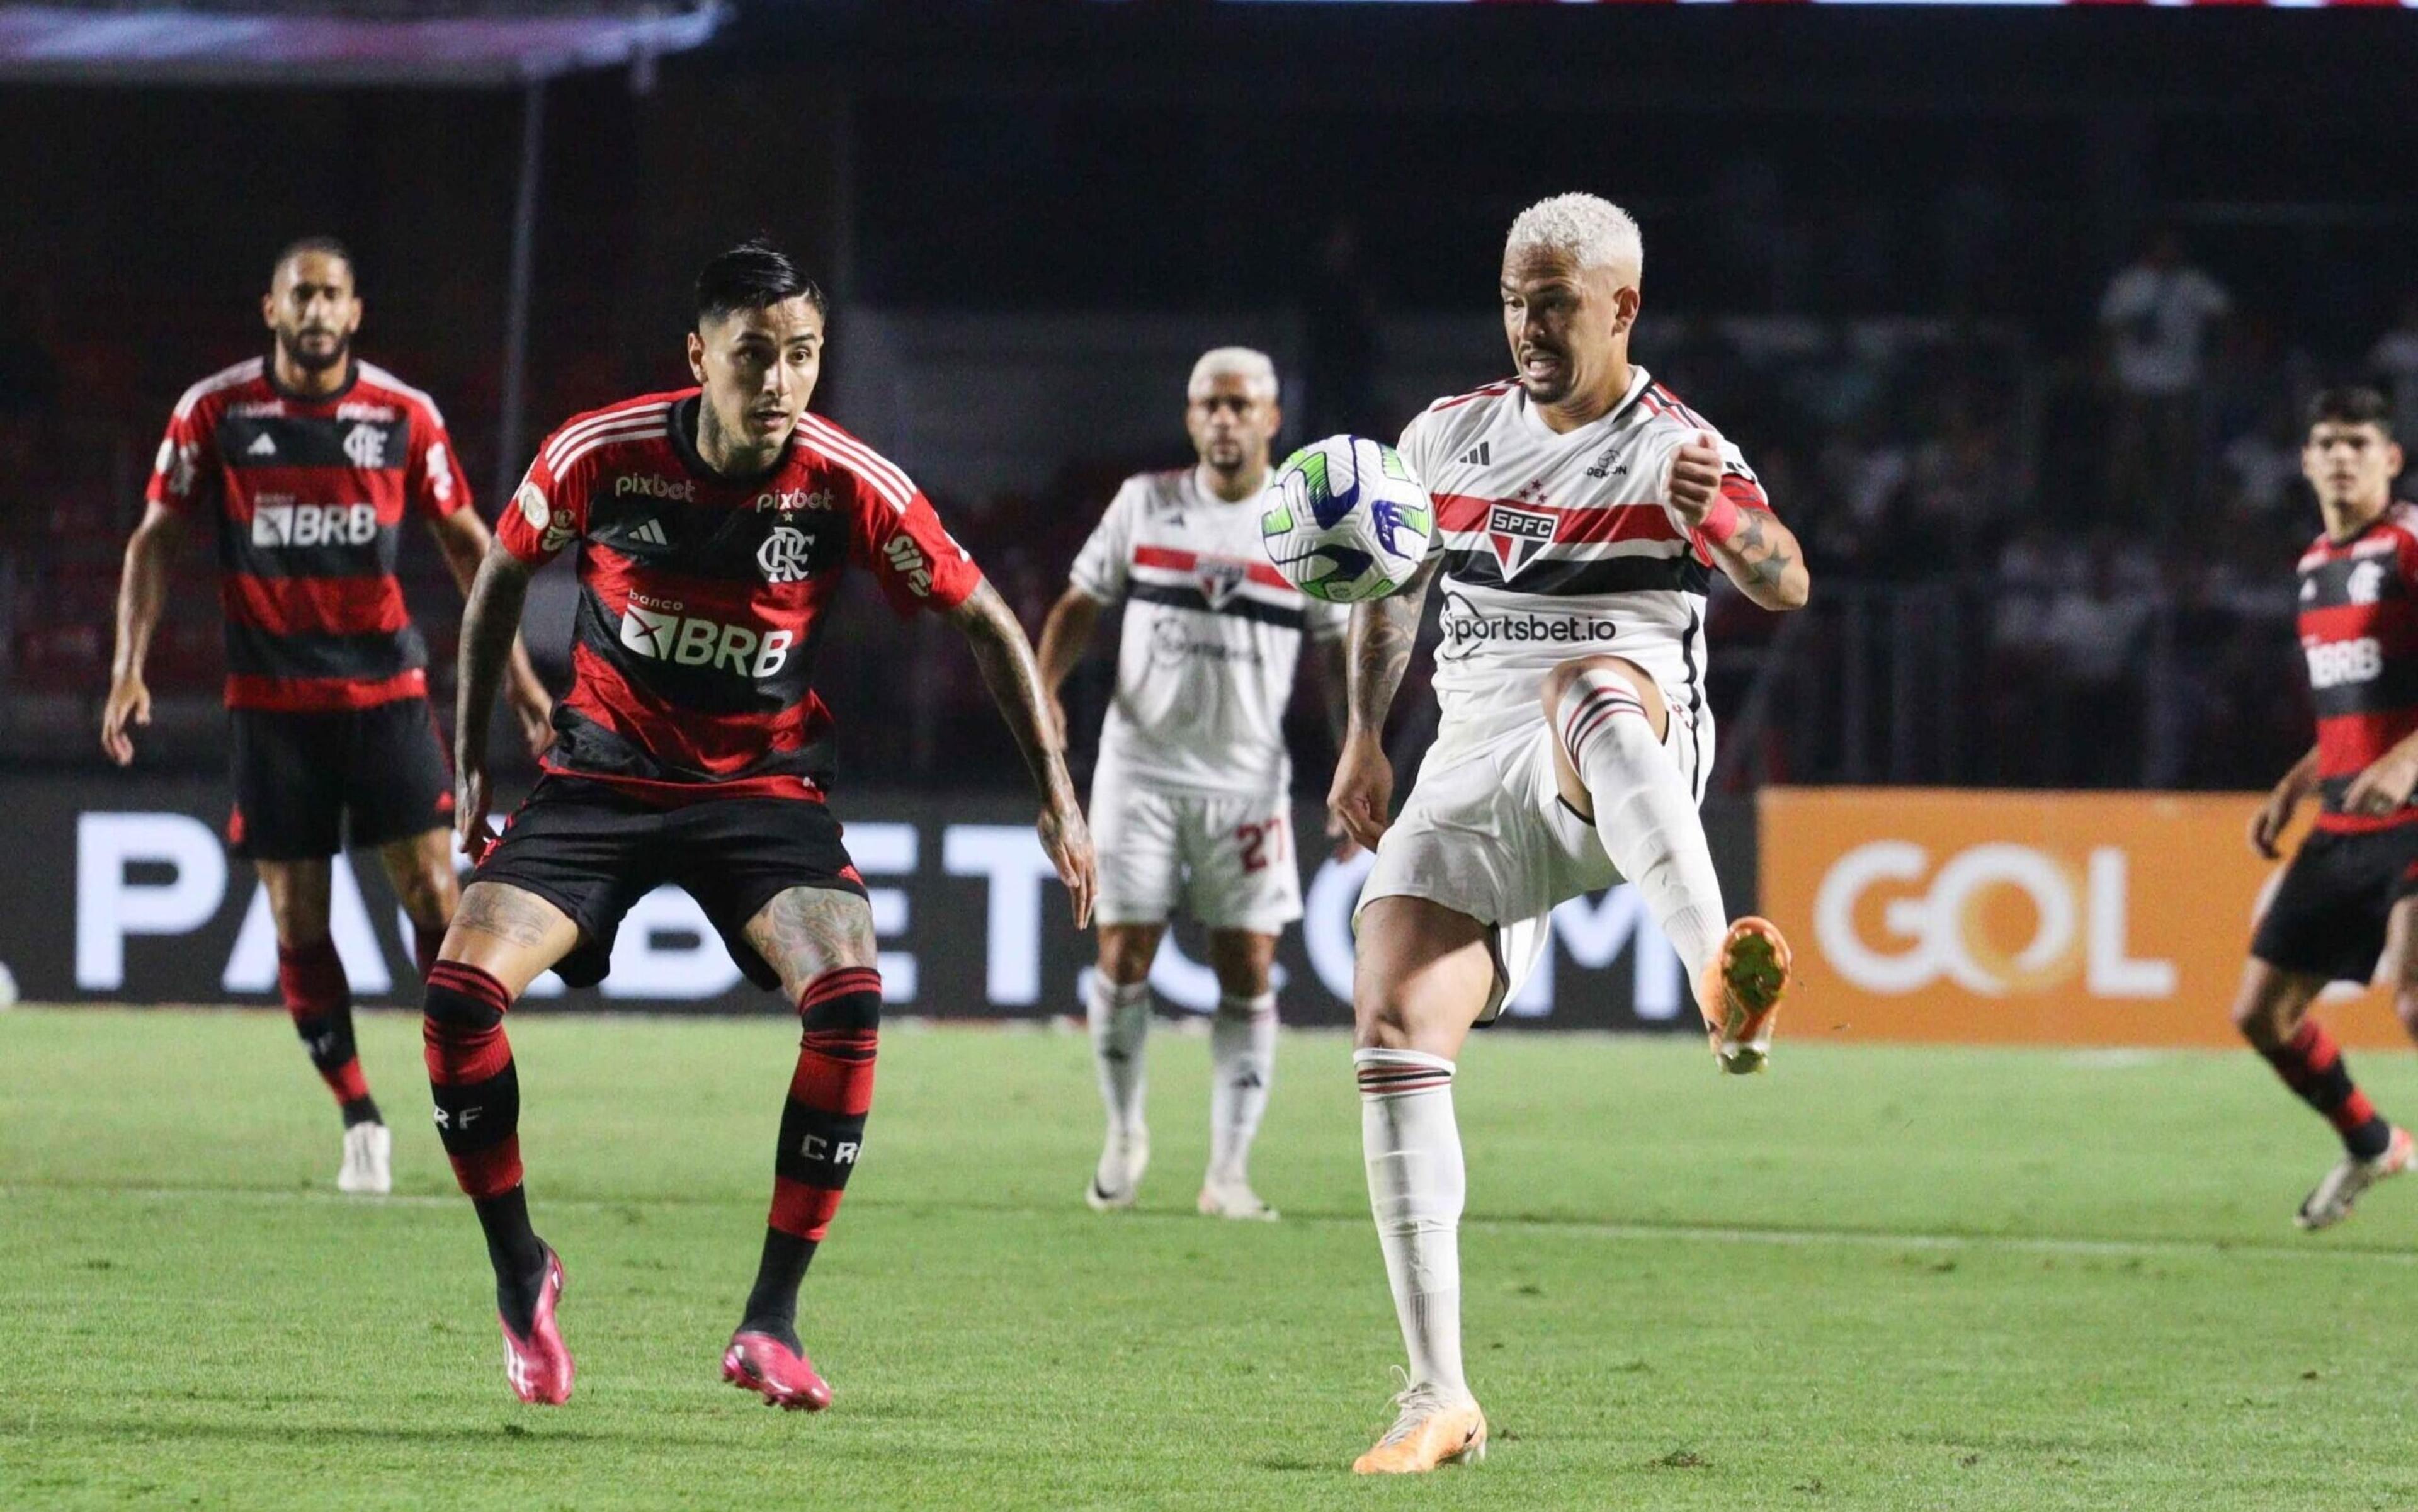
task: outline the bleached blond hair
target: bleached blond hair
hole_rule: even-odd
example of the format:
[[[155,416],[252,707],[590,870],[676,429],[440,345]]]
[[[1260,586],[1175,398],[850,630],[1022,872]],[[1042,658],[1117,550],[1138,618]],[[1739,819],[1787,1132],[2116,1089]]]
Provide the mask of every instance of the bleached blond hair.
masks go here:
[[[1506,261],[1530,252],[1547,251],[1571,257],[1580,267],[1608,267],[1627,285],[1642,281],[1643,255],[1642,237],[1636,221],[1621,207],[1599,196],[1580,191],[1545,198],[1523,210],[1513,221],[1506,241]]]
[[[1208,383],[1221,376],[1240,376],[1251,389],[1273,400],[1278,395],[1278,380],[1272,359],[1263,352],[1244,346],[1225,346],[1209,350],[1197,359],[1187,381],[1187,399],[1200,397]]]

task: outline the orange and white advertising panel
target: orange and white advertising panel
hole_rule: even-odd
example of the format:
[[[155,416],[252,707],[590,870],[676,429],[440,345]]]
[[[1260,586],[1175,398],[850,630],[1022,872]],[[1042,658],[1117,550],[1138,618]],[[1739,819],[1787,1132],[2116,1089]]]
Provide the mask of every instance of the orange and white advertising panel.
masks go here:
[[[2281,867],[2251,852],[2243,835],[2259,797],[2246,794],[2080,793],[1868,788],[1769,788],[1759,797],[1760,905],[1791,939],[1798,979],[1783,1018],[1792,1038],[2140,1046],[2239,1045],[2227,1015],[2257,909]],[[2384,992],[2340,989],[2323,1010],[2346,1044],[2407,1045]]]

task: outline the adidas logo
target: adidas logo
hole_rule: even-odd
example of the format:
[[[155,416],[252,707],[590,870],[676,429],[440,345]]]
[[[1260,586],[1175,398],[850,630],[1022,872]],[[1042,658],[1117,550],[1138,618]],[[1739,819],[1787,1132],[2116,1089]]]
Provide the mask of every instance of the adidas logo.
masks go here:
[[[269,434],[263,431],[247,449],[247,455],[259,456],[275,455],[277,449],[273,440]]]
[[[1468,451],[1461,455],[1457,460],[1461,465],[1478,466],[1488,466],[1491,459],[1490,443],[1482,441]]]
[[[631,532],[632,539],[646,543],[659,546],[667,545],[667,537],[661,527],[658,519],[651,518]]]

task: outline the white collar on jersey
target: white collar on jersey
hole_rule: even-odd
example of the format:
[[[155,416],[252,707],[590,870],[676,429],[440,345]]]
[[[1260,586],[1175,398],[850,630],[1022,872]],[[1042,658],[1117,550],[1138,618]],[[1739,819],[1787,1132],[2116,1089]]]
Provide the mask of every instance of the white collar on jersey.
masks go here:
[[[1612,408],[1597,420],[1568,433],[1557,433],[1546,424],[1523,388],[1515,382],[1513,391],[1517,423],[1532,436],[1552,445],[1569,444],[1596,435],[1599,430],[1617,420],[1636,403],[1652,380],[1648,372],[1641,365],[1631,363],[1631,383]]]

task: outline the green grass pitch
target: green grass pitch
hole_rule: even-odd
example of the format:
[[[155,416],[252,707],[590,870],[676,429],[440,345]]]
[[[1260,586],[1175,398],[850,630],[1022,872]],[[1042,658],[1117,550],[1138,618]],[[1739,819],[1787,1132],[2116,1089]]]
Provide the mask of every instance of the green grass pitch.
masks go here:
[[[1288,1034],[1255,1174],[1281,1224],[1225,1225],[1190,1212],[1205,1144],[1205,1042],[1162,1032],[1150,1049],[1155,1160],[1139,1213],[1101,1218],[1080,1205],[1098,1121],[1085,1041],[1071,1033],[895,1027],[885,1037],[866,1157],[808,1286],[801,1330],[839,1396],[823,1416],[780,1414],[718,1382],[715,1363],[754,1265],[792,1024],[533,1017],[515,1023],[534,1211],[570,1267],[563,1321],[581,1371],[569,1407],[521,1407],[504,1386],[482,1250],[429,1127],[413,1017],[364,1015],[364,1063],[397,1128],[397,1199],[335,1197],[336,1119],[280,1015],[24,1010],[0,1016],[0,1506],[900,1507],[2362,1508],[2417,1505],[2418,1183],[2381,1188],[2343,1229],[2301,1237],[2288,1217],[2334,1145],[2249,1055],[2121,1056],[1783,1044],[1770,1077],[1726,1081],[1694,1042],[1481,1034],[1464,1057],[1458,1098],[1472,1192],[1463,1245],[1470,1371],[1496,1434],[1490,1460],[1418,1482],[1357,1482],[1346,1467],[1385,1420],[1398,1342],[1361,1184],[1356,1100],[1342,1036]],[[2418,1071],[2405,1055],[2353,1058],[2382,1107],[2418,1107]]]

